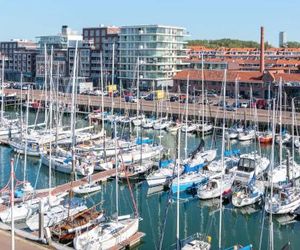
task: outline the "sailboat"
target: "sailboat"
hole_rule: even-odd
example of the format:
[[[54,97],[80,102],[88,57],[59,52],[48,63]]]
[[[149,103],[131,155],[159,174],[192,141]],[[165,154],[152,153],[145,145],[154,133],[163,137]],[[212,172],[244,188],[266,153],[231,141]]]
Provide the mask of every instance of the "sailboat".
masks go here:
[[[245,141],[254,140],[256,136],[256,132],[255,129],[254,129],[250,127],[247,128],[242,131],[244,132],[239,132],[238,136],[238,140],[241,141]]]
[[[151,118],[146,118],[144,117],[141,123],[141,124],[144,129],[148,129],[153,128],[153,127],[155,123],[155,119]]]
[[[295,211],[300,205],[300,188],[293,183],[293,182],[289,185],[280,186],[274,191],[273,175],[270,173],[270,177],[269,181],[271,186],[271,190],[270,195],[266,198],[265,203],[265,211],[269,213],[271,218],[273,214],[278,214],[276,215],[291,213]],[[271,165],[270,172],[271,173],[273,172],[274,163],[274,141],[272,144]],[[275,134],[275,117],[273,109],[273,134]],[[280,163],[282,159],[282,152],[280,148]],[[287,168],[287,175],[289,175],[288,166]],[[275,101],[272,102],[275,103]],[[294,121],[294,115],[293,118]],[[293,107],[294,109],[294,104]]]
[[[211,150],[203,151],[199,149],[203,146],[200,144],[198,148],[187,158],[180,163],[184,165],[184,172],[180,177],[178,183],[178,178],[174,179],[171,186],[173,194],[177,192],[177,186],[179,186],[180,192],[185,191],[191,188],[195,188],[199,185],[204,184],[211,178],[214,178],[220,175],[219,173],[208,171],[204,171],[203,168],[208,165],[212,161],[213,161],[216,156],[216,150]]]
[[[269,213],[280,215],[281,214],[286,214],[294,212],[300,205],[300,188],[298,187],[293,186],[291,187],[284,187],[273,194],[273,196],[267,197],[265,203],[265,211]]]
[[[91,230],[100,223],[104,221],[104,215],[102,211],[97,211],[95,206],[91,207],[93,208],[89,208],[75,215],[70,217],[66,220],[62,222],[64,223],[54,225],[51,229],[52,237],[53,239],[58,241],[63,244],[67,244],[72,242],[78,233],[79,232],[83,233],[84,232]]]
[[[210,178],[206,184],[199,186],[198,191],[197,189],[197,194],[199,198],[204,200],[207,199],[211,199],[219,197],[222,199],[222,195],[224,194],[228,194],[231,192],[231,188],[233,184],[234,179],[234,175],[233,173],[225,174],[225,163],[224,159],[225,149],[225,117],[226,113],[225,112],[225,108],[223,108],[223,118],[222,137],[222,141],[221,162],[221,172],[220,170],[221,175],[215,178]],[[224,84],[224,90],[223,98],[224,96],[223,102],[225,107],[225,102],[226,84]],[[224,74],[224,79],[226,79],[226,71]],[[204,133],[203,132],[202,139],[203,140]],[[226,82],[226,80],[223,81]]]
[[[179,167],[180,167],[179,171],[177,171],[177,165],[171,160],[160,160],[159,165],[159,169],[158,169],[147,176],[146,179],[148,186],[151,187],[163,185],[166,185],[176,177],[179,172],[180,176],[183,173],[184,169],[181,164]]]
[[[193,249],[210,250],[211,248],[211,238],[210,236],[206,237],[203,235],[199,233],[197,233],[185,239],[181,240],[179,235],[180,229],[179,204],[181,187],[178,184],[176,187],[176,192],[173,191],[173,183],[172,185],[172,189],[173,193],[177,193],[176,206],[177,207],[176,214],[176,248],[177,250],[181,249],[188,250]],[[182,131],[178,130],[177,155],[177,183],[180,183],[180,166],[181,162],[180,155],[180,138],[181,132]]]
[[[53,206],[45,211],[43,216],[44,218],[44,227],[50,227],[61,222],[62,221],[66,219],[70,216],[73,216],[87,209],[87,207],[81,199],[75,198],[70,199],[72,200],[65,200],[65,202],[56,206]],[[37,212],[26,220],[26,224],[31,231],[35,231],[39,229],[39,215]]]
[[[232,195],[232,202],[233,206],[238,207],[243,207],[247,206],[252,205],[261,201],[264,195],[264,185],[255,181],[255,176],[253,176],[253,179],[245,186],[240,187],[235,190]]]
[[[87,180],[88,178],[88,182],[80,185],[81,186],[75,187],[72,189],[74,193],[82,195],[83,194],[87,194],[99,191],[101,190],[101,186],[100,183],[94,182],[92,179],[91,175],[88,175]]]
[[[234,179],[234,174],[228,174],[223,176],[223,180],[221,180],[221,177],[211,179],[205,184],[199,187],[197,191],[197,194],[199,198],[204,200],[207,199],[211,199],[215,198],[220,197],[221,194],[226,195],[230,194]]]
[[[294,158],[295,152],[295,137],[294,133],[295,121],[295,110],[294,97],[292,100],[292,152],[292,156],[290,159],[290,151],[291,150],[287,149],[287,154],[286,161],[282,161],[282,147],[280,147],[280,160],[279,165],[272,170],[269,174],[269,180],[272,180],[273,183],[279,185],[283,185],[288,183],[291,181],[298,179],[300,176],[300,165],[295,162]]]
[[[129,215],[119,216],[118,211],[119,211],[118,204],[118,158],[116,154],[116,191],[116,209],[117,214],[115,219],[111,219],[110,221],[99,224],[92,229],[76,236],[73,241],[74,248],[78,250],[85,249],[109,249],[117,246],[132,236],[138,231],[139,223],[139,218],[136,217],[138,216],[132,217]],[[116,131],[116,125],[114,122],[115,138],[115,142],[117,146]]]

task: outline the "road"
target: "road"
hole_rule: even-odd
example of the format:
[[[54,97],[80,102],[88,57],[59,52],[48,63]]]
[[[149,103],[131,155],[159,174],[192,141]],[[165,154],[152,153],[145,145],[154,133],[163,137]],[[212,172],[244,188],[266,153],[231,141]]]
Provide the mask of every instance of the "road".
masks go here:
[[[177,102],[163,101],[152,101],[140,100],[139,109],[149,113],[161,112],[170,114],[174,114],[184,116],[186,111],[186,104]],[[236,111],[227,111],[225,116],[227,120],[242,120],[246,119],[249,123],[256,121],[260,123],[268,123],[268,110],[257,109],[257,116],[254,116],[255,110],[248,108],[240,108]],[[206,105],[205,107],[201,104],[189,104],[188,113],[191,119],[193,116],[196,121],[200,116],[201,118],[203,107],[205,110],[205,116],[214,119],[222,119],[223,115],[223,111],[219,107],[211,105]],[[104,108],[111,110],[111,108],[131,111],[137,109],[137,103],[124,102],[124,98],[116,97],[114,98],[106,96],[104,98]],[[101,107],[101,96],[79,95],[77,97],[77,105],[86,106],[85,110],[89,110],[88,107],[92,110]],[[30,99],[45,101],[45,96],[42,90],[32,90],[30,93]],[[292,125],[292,113],[288,111],[282,111],[282,124]],[[58,97],[59,101],[67,105],[71,105],[71,94],[65,93],[60,93]],[[20,97],[21,90],[15,89],[5,89],[5,93],[15,93]],[[300,124],[299,113],[296,113],[296,118],[297,124]],[[23,99],[27,90],[23,90]],[[272,117],[272,112],[270,112],[270,117]]]

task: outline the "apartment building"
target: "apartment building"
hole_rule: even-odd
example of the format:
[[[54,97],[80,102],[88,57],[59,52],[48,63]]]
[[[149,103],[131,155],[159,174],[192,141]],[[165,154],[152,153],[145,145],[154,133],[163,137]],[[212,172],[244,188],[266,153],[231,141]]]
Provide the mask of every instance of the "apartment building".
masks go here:
[[[135,26],[124,26],[120,28],[119,49],[119,73],[118,78],[126,86],[131,86],[137,80],[137,74],[139,74],[140,86],[144,86],[148,87],[153,86],[172,85],[172,77],[187,64],[182,61],[186,56],[185,43],[184,39],[186,35],[186,31],[184,28],[160,25],[139,25]]]

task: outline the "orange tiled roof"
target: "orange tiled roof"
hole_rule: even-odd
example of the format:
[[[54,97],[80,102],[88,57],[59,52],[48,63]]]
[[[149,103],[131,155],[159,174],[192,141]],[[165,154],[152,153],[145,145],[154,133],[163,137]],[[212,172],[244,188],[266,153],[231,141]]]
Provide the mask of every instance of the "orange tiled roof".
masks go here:
[[[273,71],[262,73],[258,71],[227,71],[227,82],[233,82],[237,79],[239,82],[260,83],[264,83],[263,77],[269,74],[275,81],[279,81],[281,77],[284,82],[288,82],[292,81],[296,82],[300,82],[300,74],[294,74],[282,73],[282,69],[278,71]],[[202,80],[202,74],[201,70],[184,70],[179,72],[174,76],[173,80],[187,80],[188,74],[190,80]],[[204,79],[207,81],[223,81],[224,77],[224,70],[204,70]]]
[[[252,82],[263,83],[262,78],[263,74],[261,72],[257,71],[227,71],[227,81],[230,82],[234,82],[237,78],[239,81],[246,82]],[[191,80],[202,80],[202,74],[201,70],[184,70],[182,71],[177,73],[173,79],[176,80],[186,80],[189,74],[190,81]],[[224,77],[224,71],[222,70],[204,70],[204,79],[207,81],[223,81]]]

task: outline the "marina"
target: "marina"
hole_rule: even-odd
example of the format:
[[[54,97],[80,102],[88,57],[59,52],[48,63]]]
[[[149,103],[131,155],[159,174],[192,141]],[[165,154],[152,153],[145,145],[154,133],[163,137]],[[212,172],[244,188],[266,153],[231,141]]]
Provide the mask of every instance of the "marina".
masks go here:
[[[273,35],[281,27],[296,28],[287,22],[292,16],[296,21],[299,4],[286,2],[284,6],[276,3],[272,5],[253,0],[253,9],[243,2],[237,8],[226,2],[176,3],[132,1],[100,2],[92,0],[83,3],[60,1],[59,5],[45,0],[41,6],[30,0],[25,4],[13,5],[9,2],[1,4],[4,11],[0,18],[5,25],[3,32],[9,34],[10,40],[0,41],[0,249],[115,250],[285,250],[300,249],[300,42],[287,40],[285,31],[279,31],[279,46],[274,46]],[[21,36],[34,24],[34,39],[10,39],[15,27],[22,29]],[[150,15],[158,20],[173,19],[173,23],[191,24],[188,31],[185,27],[163,24],[147,24]],[[62,21],[83,29],[79,32],[63,24],[58,32],[50,34],[50,25]],[[226,38],[207,40],[204,35],[211,38],[222,36],[240,36],[248,40]],[[121,26],[94,24],[102,19],[106,22],[120,22]],[[249,40],[259,31],[259,41]],[[147,23],[133,25],[136,19]],[[212,9],[217,17],[211,18]],[[9,5],[14,14],[6,9]],[[258,30],[257,23],[263,24]]]

